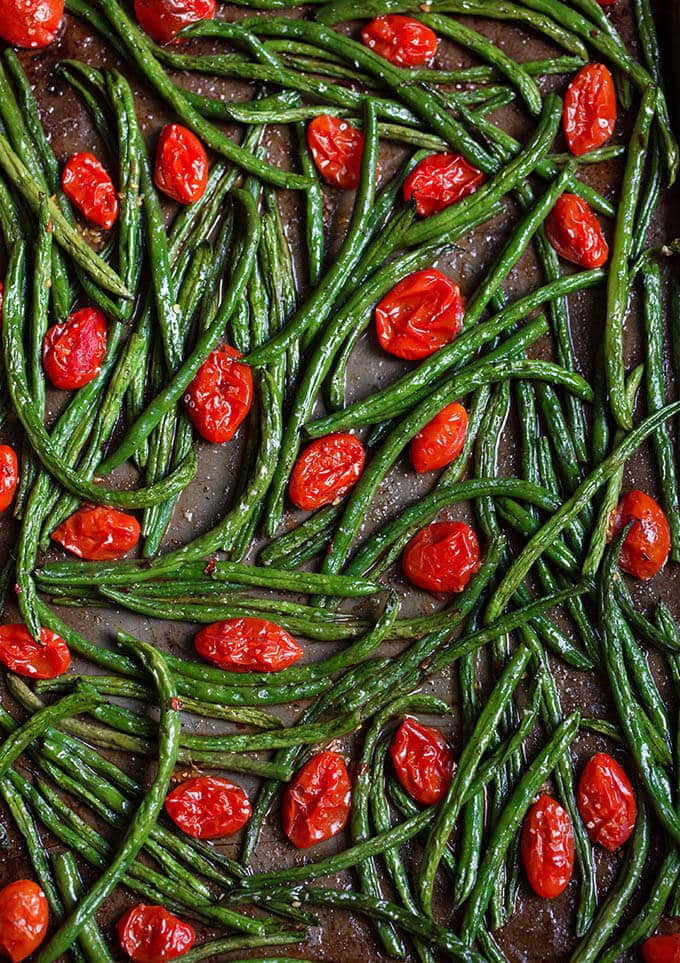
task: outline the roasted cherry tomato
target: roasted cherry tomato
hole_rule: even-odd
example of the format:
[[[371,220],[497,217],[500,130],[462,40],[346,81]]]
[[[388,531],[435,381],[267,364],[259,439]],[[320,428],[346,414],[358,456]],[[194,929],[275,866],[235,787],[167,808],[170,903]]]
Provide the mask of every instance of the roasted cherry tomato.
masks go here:
[[[642,952],[644,963],[680,963],[680,932],[675,934],[659,935],[648,938],[642,945]]]
[[[448,791],[454,769],[454,760],[453,753],[437,729],[422,725],[411,717],[407,717],[396,731],[390,744],[390,753],[397,777],[406,792],[420,804],[429,805],[439,801]]]
[[[299,508],[306,510],[312,510],[334,502],[346,494],[358,482],[363,470],[365,457],[362,443],[354,435],[337,433],[314,440],[300,455],[292,471],[289,486],[289,494],[292,502]]]
[[[58,389],[71,390],[80,388],[92,381],[100,372],[107,345],[107,322],[105,317],[97,308],[83,308],[73,313],[64,324],[55,324],[48,329],[43,342],[43,367],[52,384]]]
[[[363,44],[382,57],[394,64],[405,67],[412,67],[426,64],[435,56],[438,43],[437,36],[429,27],[410,17],[398,14],[376,17],[361,30],[361,37]]]
[[[88,221],[108,231],[117,220],[119,212],[119,202],[114,185],[108,173],[92,153],[79,153],[70,157],[62,173],[62,187],[65,195]]]
[[[195,648],[201,657],[224,669],[235,672],[274,672],[281,671],[299,660],[304,652],[291,635],[278,625],[260,618],[245,617],[231,619],[210,624],[199,631],[194,640]]]
[[[160,44],[164,44],[174,40],[179,31],[195,22],[214,18],[216,5],[214,0],[135,0],[134,7],[135,15],[140,26],[153,40]]]
[[[62,674],[68,669],[70,662],[70,652],[64,641],[47,627],[40,630],[40,645],[35,641],[24,624],[0,624],[0,662],[8,669],[16,674],[36,679],[47,679],[54,678]]]
[[[467,411],[461,404],[454,402],[442,409],[412,440],[410,446],[410,459],[416,473],[424,473],[445,467],[459,455],[465,443],[468,421]]]
[[[612,136],[617,116],[616,96],[612,75],[605,65],[592,62],[583,67],[571,82],[565,94],[563,112],[563,126],[568,145],[572,154],[579,156],[601,146]]]
[[[364,135],[345,120],[329,115],[321,115],[314,118],[307,127],[307,141],[316,167],[323,179],[331,186],[342,189],[354,189],[358,186],[364,142]]]
[[[107,561],[120,558],[133,549],[138,543],[141,532],[139,523],[135,517],[117,510],[101,506],[86,506],[81,508],[63,522],[53,531],[51,538],[82,559]]]
[[[0,955],[16,963],[29,957],[43,941],[47,930],[49,913],[47,901],[44,892],[35,882],[25,879],[20,879],[0,889]]]
[[[47,46],[56,39],[64,15],[64,0],[0,0],[0,38],[11,45],[26,48],[38,48]]]
[[[440,211],[475,191],[485,181],[485,175],[458,154],[449,153],[433,154],[420,161],[406,179],[403,186],[404,201],[414,199],[418,215],[425,216]]]
[[[608,753],[597,753],[589,760],[580,777],[578,788],[578,807],[581,818],[592,841],[598,843],[610,851],[617,849],[628,840],[634,829],[637,812],[636,800],[631,783],[622,767]]]
[[[552,246],[563,259],[588,269],[600,267],[607,261],[609,250],[597,217],[584,200],[577,195],[565,193],[560,196],[545,222],[546,234]]]
[[[154,178],[157,187],[168,196],[181,204],[188,205],[200,199],[205,192],[208,176],[208,161],[204,147],[195,135],[188,129],[178,124],[170,124],[165,126],[161,132],[156,150]]]
[[[224,443],[232,438],[250,410],[253,399],[253,380],[251,368],[237,360],[242,357],[237,350],[225,344],[213,351],[203,364],[190,384],[184,397],[188,415],[194,426],[202,437],[211,443]]]
[[[402,569],[406,577],[416,586],[427,591],[449,593],[462,591],[480,566],[480,553],[478,540],[473,530],[462,521],[433,523],[424,528],[409,541],[402,556]]]
[[[187,952],[195,943],[195,932],[190,924],[177,918],[162,906],[138,904],[125,913],[117,923],[118,938],[122,949],[135,963],[163,963]]]
[[[376,332],[381,346],[389,353],[407,360],[418,360],[428,356],[455,338],[462,325],[465,303],[458,286],[439,270],[430,268],[409,275],[396,284],[375,307]]]
[[[648,580],[658,573],[666,563],[670,550],[670,530],[665,514],[659,505],[652,497],[641,491],[635,490],[627,493],[621,498],[610,519],[610,538],[630,522],[634,523],[625,539],[621,550],[619,562],[621,568],[629,574],[641,580]]]
[[[212,839],[232,835],[243,827],[251,816],[251,806],[247,795],[240,787],[220,777],[200,776],[185,780],[168,794],[165,801],[165,811],[181,830],[190,836],[201,839]]]
[[[572,876],[574,861],[574,842],[571,822],[565,809],[554,799],[547,795],[542,795],[530,809],[524,821],[521,836],[521,857],[530,884],[535,893],[542,898],[551,899],[560,895],[568,884]]]
[[[287,787],[282,800],[281,817],[283,831],[296,848],[308,848],[341,832],[348,820],[351,802],[351,783],[344,760],[338,753],[323,751],[312,758],[299,770]]]
[[[18,460],[15,452],[10,446],[4,445],[0,445],[0,511],[5,511],[13,501],[17,486],[18,480]]]

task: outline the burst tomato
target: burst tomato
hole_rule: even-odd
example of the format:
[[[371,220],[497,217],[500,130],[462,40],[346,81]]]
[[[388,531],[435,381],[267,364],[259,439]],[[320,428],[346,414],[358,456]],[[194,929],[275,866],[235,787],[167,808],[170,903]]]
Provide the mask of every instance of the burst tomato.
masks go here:
[[[16,491],[18,480],[18,460],[15,452],[10,446],[4,445],[0,445],[0,512],[5,510],[11,505]]]
[[[125,913],[117,923],[118,938],[122,949],[135,963],[163,963],[187,952],[195,943],[195,932],[190,924],[177,918],[162,906],[138,904]]]
[[[461,452],[465,443],[468,421],[467,411],[460,403],[454,402],[444,407],[412,440],[410,446],[410,459],[416,473],[424,473],[445,467],[453,461]]]
[[[165,126],[161,132],[156,150],[154,178],[157,187],[168,196],[181,204],[188,205],[200,199],[205,192],[208,176],[208,160],[204,147],[196,136],[188,129],[178,124],[170,124]]]
[[[586,202],[576,195],[565,193],[560,196],[545,222],[546,235],[552,246],[563,259],[588,269],[600,267],[607,261],[609,250],[598,219]]]
[[[567,812],[556,800],[547,795],[542,795],[530,809],[524,821],[521,836],[521,857],[530,884],[535,893],[542,898],[551,899],[560,895],[568,884],[572,876],[574,861],[574,844],[572,826]]]
[[[70,157],[62,173],[62,187],[65,195],[88,221],[108,231],[117,220],[119,212],[119,202],[114,185],[108,173],[92,153],[78,153]]]
[[[47,679],[54,678],[62,674],[68,669],[70,662],[70,652],[64,641],[47,627],[40,630],[40,644],[32,639],[26,626],[20,623],[0,625],[0,662],[8,669],[16,674],[36,679]]]
[[[47,900],[41,888],[35,882],[25,879],[20,879],[0,889],[0,954],[14,963],[19,963],[31,955],[42,942],[46,934],[49,914]]]
[[[610,519],[610,537],[622,529],[630,522],[634,522],[624,541],[620,555],[619,564],[624,571],[641,580],[648,580],[658,573],[666,563],[670,550],[670,531],[666,517],[662,509],[652,497],[641,491],[635,490],[627,493],[621,498]]]
[[[210,354],[190,384],[184,397],[187,413],[195,428],[203,438],[212,443],[224,443],[232,438],[250,410],[253,398],[253,383],[252,372],[249,366],[238,361],[241,356],[237,350],[228,345],[222,345]]]
[[[139,523],[135,517],[117,510],[101,506],[86,506],[79,509],[56,528],[51,535],[52,539],[77,556],[87,560],[114,560],[122,557],[137,545],[141,532]]]
[[[474,192],[485,181],[485,175],[458,154],[444,153],[431,155],[420,161],[406,179],[403,186],[404,201],[414,200],[418,215],[426,216],[444,209],[452,204]]]
[[[399,281],[378,304],[375,310],[376,332],[380,343],[384,350],[398,357],[408,360],[418,360],[428,356],[455,338],[462,326],[465,303],[458,286],[439,270],[432,268],[416,272]]]
[[[648,938],[642,945],[642,952],[644,963],[680,963],[680,933],[659,935]]]
[[[358,482],[363,470],[365,457],[363,445],[354,435],[338,433],[328,435],[312,442],[300,455],[292,471],[289,486],[289,495],[292,502],[299,508],[306,510],[312,510],[334,502],[346,494]]]
[[[364,143],[364,135],[345,120],[329,115],[321,115],[314,118],[307,127],[307,141],[316,167],[323,179],[331,186],[342,189],[354,189],[358,186]]]
[[[46,333],[43,343],[43,367],[52,384],[58,389],[71,390],[80,388],[92,381],[100,372],[107,345],[107,322],[103,314],[97,308],[84,308],[72,313],[65,323],[52,325]]]
[[[307,848],[340,833],[348,821],[351,801],[351,783],[343,758],[335,752],[324,751],[310,759],[294,777],[287,787],[282,800],[281,817],[282,828],[289,840],[298,848]]]
[[[259,618],[245,617],[231,619],[210,624],[199,631],[194,640],[195,648],[201,657],[224,669],[235,672],[278,672],[297,662],[304,652],[293,637],[282,628],[273,623]]]
[[[447,792],[451,781],[454,768],[454,760],[453,753],[437,729],[422,725],[412,718],[407,716],[396,731],[390,744],[390,754],[399,781],[407,793],[418,802],[424,805],[430,805],[440,800]]]
[[[449,593],[462,591],[474,573],[479,569],[480,561],[479,543],[473,530],[462,521],[433,523],[418,532],[408,543],[402,557],[402,569],[406,577],[416,586],[427,591]]]
[[[578,787],[578,809],[591,840],[612,851],[624,844],[633,832],[637,813],[636,801],[632,786],[624,770],[608,753],[597,753],[589,760],[580,777]]]
[[[438,42],[437,36],[430,28],[411,17],[398,14],[376,17],[361,30],[361,38],[364,45],[385,59],[398,66],[409,67],[419,66],[428,63],[436,54]]]
[[[231,835],[241,829],[251,816],[251,806],[247,795],[240,787],[222,778],[207,776],[199,776],[184,781],[171,791],[167,796],[164,804],[166,813],[181,830],[190,836],[201,839],[212,839]]]
[[[617,116],[616,96],[612,75],[606,66],[594,62],[583,67],[570,84],[565,95],[563,110],[563,126],[569,149],[573,155],[579,156],[601,146],[612,136]]]
[[[140,26],[153,40],[160,44],[165,44],[174,40],[181,29],[199,21],[214,18],[216,5],[214,0],[135,0],[134,7],[135,15]]]
[[[38,48],[47,46],[56,39],[64,15],[64,0],[0,0],[0,38],[11,45],[24,48]]]

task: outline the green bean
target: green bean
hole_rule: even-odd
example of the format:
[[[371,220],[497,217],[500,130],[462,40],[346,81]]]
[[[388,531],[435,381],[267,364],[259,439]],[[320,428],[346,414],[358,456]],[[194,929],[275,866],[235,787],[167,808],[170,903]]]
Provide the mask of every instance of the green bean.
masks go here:
[[[67,910],[73,910],[84,893],[84,885],[75,860],[70,850],[52,855],[56,879],[64,900]],[[91,963],[113,963],[113,959],[108,949],[96,922],[93,918],[84,925],[79,936],[80,946],[86,959]]]

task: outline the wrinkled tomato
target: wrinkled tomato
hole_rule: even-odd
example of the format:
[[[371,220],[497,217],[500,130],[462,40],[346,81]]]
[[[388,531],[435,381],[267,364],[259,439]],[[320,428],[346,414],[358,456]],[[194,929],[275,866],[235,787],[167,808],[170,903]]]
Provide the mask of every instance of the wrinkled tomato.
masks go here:
[[[607,261],[609,250],[597,217],[584,200],[577,195],[566,193],[560,196],[545,222],[546,234],[550,243],[560,256],[566,260],[587,269],[600,267]]]
[[[363,445],[354,435],[338,433],[328,435],[312,442],[300,455],[292,471],[289,486],[289,496],[294,505],[301,509],[312,510],[334,502],[346,494],[358,482],[363,470],[365,457]]]
[[[11,505],[16,491],[18,480],[18,460],[15,452],[10,446],[4,445],[0,445],[0,512],[5,510]]]
[[[52,679],[62,674],[68,669],[70,662],[70,652],[64,641],[47,627],[40,630],[40,644],[35,641],[24,624],[0,624],[0,662],[9,670],[19,675],[36,679]]]
[[[200,776],[183,781],[167,795],[164,806],[166,813],[181,830],[190,836],[201,839],[212,839],[231,835],[241,829],[251,816],[251,806],[247,795],[240,787],[220,777]]]
[[[15,963],[24,960],[32,954],[42,942],[47,930],[49,913],[47,901],[44,892],[34,881],[21,879],[9,884],[0,890],[0,955]]]
[[[163,963],[187,952],[195,943],[195,932],[190,924],[177,918],[162,906],[138,904],[125,913],[117,923],[118,938],[122,949],[135,963]]]
[[[475,191],[485,180],[485,174],[470,164],[460,154],[443,153],[431,155],[420,161],[406,179],[403,186],[404,201],[414,200],[418,215],[425,216],[440,211]]]
[[[666,563],[670,550],[670,529],[664,512],[652,497],[639,490],[634,490],[625,494],[620,500],[610,519],[610,538],[631,522],[633,524],[624,541],[619,558],[620,567],[627,573],[641,580],[648,580],[658,573]]]
[[[573,155],[579,156],[601,146],[612,136],[617,116],[616,94],[612,75],[604,64],[592,63],[584,66],[570,83],[565,95],[563,110],[563,126],[569,149]]]
[[[410,459],[416,473],[423,473],[443,468],[452,462],[461,452],[465,443],[468,423],[468,415],[466,410],[461,404],[454,402],[442,409],[410,442]]]
[[[156,43],[163,44],[173,41],[180,30],[196,22],[214,18],[216,5],[214,0],[135,0],[134,7],[135,15],[140,26]]]
[[[411,583],[426,591],[450,593],[462,591],[480,566],[480,553],[478,540],[473,530],[462,521],[433,523],[424,528],[409,541],[402,556],[402,570]]]
[[[65,323],[52,325],[46,333],[43,343],[43,365],[45,372],[55,387],[64,390],[72,390],[80,388],[92,381],[100,372],[107,345],[107,322],[105,317],[97,308],[84,308],[72,313]]]
[[[659,935],[648,938],[642,945],[642,952],[644,963],[680,963],[680,933]]]
[[[92,153],[79,153],[70,157],[62,173],[62,187],[65,195],[88,221],[108,231],[117,220],[119,212],[119,202],[114,185],[108,173]]]
[[[547,795],[542,795],[530,809],[524,821],[521,836],[521,858],[530,884],[535,893],[542,898],[552,899],[560,895],[568,884],[572,876],[574,861],[574,842],[571,822],[565,809],[554,799]]]
[[[437,729],[422,725],[411,717],[407,717],[396,731],[390,744],[390,753],[396,774],[405,791],[418,802],[424,805],[430,805],[440,800],[448,790],[454,770],[454,760],[453,753]]]
[[[299,849],[307,848],[332,837],[342,831],[348,820],[351,802],[351,783],[344,760],[339,754],[329,751],[323,751],[308,761],[294,777],[287,787],[282,800],[281,817],[282,828],[289,840]]]
[[[56,39],[64,15],[64,0],[0,0],[0,38],[11,45],[24,48],[40,48],[49,45]]]
[[[237,360],[242,357],[237,350],[225,344],[213,351],[203,364],[190,384],[184,397],[187,413],[195,428],[203,438],[212,443],[224,443],[232,438],[250,410],[253,399],[253,380],[251,368]]]
[[[633,832],[637,813],[636,801],[632,786],[625,772],[619,764],[608,753],[597,753],[589,760],[581,775],[578,786],[578,809],[591,840],[612,851],[624,844]]]
[[[302,658],[303,650],[289,633],[274,623],[259,618],[245,617],[216,622],[206,626],[197,633],[194,642],[196,650],[201,657],[224,669],[235,672],[274,672],[281,671]]]
[[[188,129],[178,124],[170,124],[165,126],[161,132],[156,151],[154,177],[156,186],[169,197],[182,204],[187,205],[199,200],[205,192],[208,176],[208,161],[205,149],[197,137]]]
[[[375,309],[376,330],[379,341],[384,350],[398,357],[408,360],[418,360],[428,356],[455,338],[462,326],[465,303],[458,286],[439,270],[430,268],[409,275],[396,284],[378,304]]]
[[[361,38],[364,45],[385,59],[396,65],[406,67],[420,66],[429,62],[436,54],[438,43],[437,36],[430,28],[411,17],[398,14],[376,17],[361,30]]]
[[[318,172],[329,185],[342,189],[354,189],[358,186],[364,143],[364,135],[345,120],[329,115],[321,115],[314,118],[307,127],[307,142]]]
[[[79,509],[56,528],[50,537],[69,551],[81,558],[88,560],[114,560],[122,557],[137,545],[141,532],[139,523],[135,517],[117,510],[101,506],[86,506]]]

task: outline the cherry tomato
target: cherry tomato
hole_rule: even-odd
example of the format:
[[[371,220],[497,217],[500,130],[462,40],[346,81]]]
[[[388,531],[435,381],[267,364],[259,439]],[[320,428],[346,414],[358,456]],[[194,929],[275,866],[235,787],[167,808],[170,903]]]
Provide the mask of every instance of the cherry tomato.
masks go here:
[[[67,197],[88,221],[106,230],[111,229],[119,215],[119,202],[114,185],[108,173],[92,153],[78,153],[70,157],[62,173],[62,188]]]
[[[465,441],[468,423],[468,415],[466,410],[461,404],[454,402],[442,409],[412,440],[410,446],[410,459],[416,473],[424,473],[445,467],[453,461],[462,451]]]
[[[0,662],[10,671],[23,676],[36,679],[52,679],[62,674],[68,669],[70,662],[70,652],[64,641],[47,627],[40,630],[40,645],[35,641],[24,624],[0,624]]]
[[[418,215],[426,216],[444,209],[452,204],[474,192],[485,181],[485,174],[470,164],[460,154],[442,153],[431,155],[420,161],[406,179],[403,186],[403,198],[408,202],[413,197]]]
[[[156,151],[154,179],[157,187],[168,196],[181,204],[188,205],[200,199],[205,192],[208,176],[208,160],[204,147],[195,135],[188,129],[178,124],[170,124],[165,126],[161,132]]]
[[[390,753],[397,777],[406,792],[420,804],[429,805],[439,801],[447,792],[454,772],[454,760],[453,753],[437,729],[422,725],[413,718],[407,716],[396,731],[390,744]]]
[[[462,521],[433,523],[424,528],[409,541],[402,556],[402,569],[406,577],[416,586],[427,591],[449,593],[462,591],[480,566],[480,553],[478,540],[473,530]]]
[[[163,963],[187,952],[195,943],[195,932],[190,924],[177,918],[162,906],[138,904],[126,912],[117,923],[118,938],[122,949],[135,963]]]
[[[224,344],[212,352],[203,364],[188,388],[184,398],[188,416],[201,437],[212,443],[224,443],[232,438],[250,410],[253,399],[253,378],[250,366],[237,362],[241,354],[231,346]]]
[[[56,528],[51,535],[52,539],[77,556],[87,560],[114,560],[122,557],[137,545],[141,532],[140,525],[135,517],[117,510],[101,506],[87,506],[79,509]]]
[[[4,445],[0,445],[0,512],[6,510],[13,501],[17,486],[18,480],[18,460],[15,452],[10,446]]]
[[[680,932],[675,934],[659,935],[648,938],[642,945],[642,952],[644,963],[680,963]]]
[[[52,384],[58,389],[71,390],[81,388],[90,382],[99,374],[106,351],[107,343],[107,324],[105,316],[96,308],[84,308],[72,313],[65,323],[52,325],[46,333],[43,343],[43,367]]]
[[[247,795],[241,788],[220,777],[200,776],[185,780],[168,794],[165,801],[165,810],[168,815],[182,831],[193,837],[201,839],[212,839],[234,834],[244,826],[251,816],[251,806]]]
[[[571,822],[565,809],[554,799],[547,795],[542,795],[530,809],[524,821],[521,836],[521,857],[531,887],[538,896],[547,899],[552,899],[560,895],[568,884],[572,876],[574,861],[574,843]]]
[[[42,889],[33,880],[21,879],[9,884],[0,890],[0,955],[16,963],[29,957],[43,941],[47,930],[49,913],[47,900]]]
[[[0,38],[11,45],[26,48],[38,48],[47,46],[55,40],[63,19],[64,9],[64,0],[0,0]]]
[[[641,491],[635,490],[627,493],[621,498],[610,519],[610,538],[630,522],[634,522],[624,541],[620,555],[619,564],[624,571],[641,580],[648,580],[658,573],[666,563],[670,550],[670,531],[666,517],[662,509],[652,497]]]
[[[376,332],[381,346],[389,353],[407,360],[418,360],[428,356],[455,338],[462,326],[465,302],[457,285],[437,269],[429,268],[409,275],[396,284],[375,307]]]
[[[636,800],[631,783],[622,767],[608,753],[597,753],[589,760],[580,777],[578,788],[578,808],[582,820],[592,841],[611,851],[615,850],[628,840],[634,829],[637,812]]]
[[[598,219],[586,202],[577,195],[566,193],[560,196],[545,222],[546,233],[549,241],[558,254],[567,261],[589,269],[600,267],[607,261],[609,250]]]
[[[216,5],[214,0],[135,0],[134,7],[135,15],[140,26],[154,41],[160,44],[165,44],[174,40],[181,29],[196,22],[214,18]]]
[[[351,783],[344,760],[339,754],[329,751],[324,751],[311,758],[298,772],[286,788],[282,801],[281,816],[282,828],[289,840],[299,849],[307,848],[332,837],[342,831],[348,820],[351,802]]]
[[[316,168],[325,181],[331,186],[342,189],[354,189],[358,186],[364,142],[364,135],[345,120],[329,115],[319,115],[310,122],[307,128],[307,140]]]
[[[616,0],[597,0],[600,6],[607,7],[605,6],[610,6],[616,3],[618,1]]]
[[[428,27],[413,18],[398,14],[379,16],[369,22],[360,33],[363,44],[382,57],[394,64],[405,67],[419,66],[428,63],[436,54],[438,43],[437,35]]]
[[[563,110],[563,126],[569,149],[573,155],[579,156],[601,146],[612,136],[617,116],[616,95],[612,76],[606,65],[595,63],[586,65],[578,72],[566,91]]]
[[[235,672],[274,672],[281,671],[302,658],[303,650],[289,633],[274,623],[259,618],[245,617],[231,619],[210,624],[199,631],[194,640],[195,648],[201,657],[224,669]]]
[[[293,503],[300,509],[311,510],[334,502],[346,494],[358,482],[363,470],[365,457],[363,445],[354,435],[337,433],[314,440],[300,455],[292,471],[289,486],[289,495]]]

